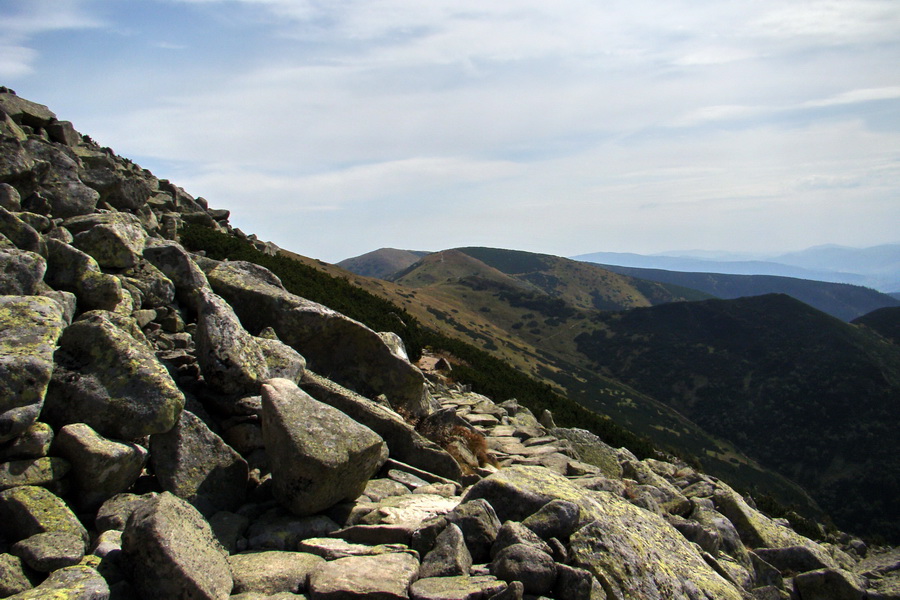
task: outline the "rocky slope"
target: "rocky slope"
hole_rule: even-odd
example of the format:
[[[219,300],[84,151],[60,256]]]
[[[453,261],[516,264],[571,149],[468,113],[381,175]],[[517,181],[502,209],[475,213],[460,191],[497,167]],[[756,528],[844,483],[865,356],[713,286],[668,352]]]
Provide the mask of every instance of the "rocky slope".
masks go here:
[[[186,252],[176,238],[182,223],[194,223],[243,236],[227,224],[229,215],[90,141],[50,112],[3,89],[0,93],[0,498],[0,597],[103,599],[209,598],[272,599],[397,598],[436,599],[523,598],[589,599],[898,598],[897,557],[842,534],[818,543],[765,516],[722,482],[682,465],[637,458],[580,430],[555,428],[548,413],[539,420],[511,399],[498,404],[451,383],[440,360],[411,365],[397,336],[377,333],[328,308],[287,292],[274,274],[252,263],[216,261]]]

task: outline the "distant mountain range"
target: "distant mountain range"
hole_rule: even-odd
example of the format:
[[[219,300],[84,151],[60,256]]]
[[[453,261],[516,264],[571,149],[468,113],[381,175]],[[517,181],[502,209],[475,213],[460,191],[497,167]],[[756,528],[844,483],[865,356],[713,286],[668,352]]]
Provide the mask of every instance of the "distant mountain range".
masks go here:
[[[576,260],[617,266],[676,271],[750,275],[769,275],[867,286],[886,293],[900,293],[900,244],[888,244],[865,248],[854,248],[832,245],[819,246],[796,252],[767,257],[740,259],[735,254],[697,251],[648,255],[628,253],[598,252],[570,257]]]
[[[757,261],[715,261],[698,258],[609,253],[596,253],[572,259],[581,262],[594,263],[606,270],[634,278],[633,286],[648,288],[650,282],[665,284],[683,298],[693,300],[713,297],[727,299],[773,293],[784,293],[842,320],[849,321],[879,308],[900,306],[900,293],[892,296],[858,284],[834,283],[834,279],[852,279],[862,282],[869,276],[862,273],[892,273],[892,252],[900,250],[900,245],[879,247],[857,251],[829,246],[784,256],[786,260],[793,260],[811,265],[821,265],[826,255],[835,257],[836,264],[855,267],[861,273],[855,274],[808,270],[799,266]],[[359,275],[387,280],[395,279],[429,252],[384,248],[342,261],[339,266]],[[460,250],[480,259],[493,252],[492,260],[498,260],[501,254],[514,272],[526,272],[525,264],[515,264],[542,255],[511,250],[495,251],[484,248],[465,248]],[[618,306],[615,302],[605,305],[600,303],[589,307],[595,309],[614,309]],[[532,275],[527,285],[538,285],[545,275]],[[783,274],[735,274],[735,271],[757,272],[778,271]],[[643,265],[666,264],[665,268],[650,268]],[[689,265],[696,267],[694,272],[678,269]],[[802,273],[806,277],[786,276],[787,273]],[[813,279],[816,274],[832,279]],[[602,263],[601,258],[609,259],[614,262]]]
[[[834,283],[787,277],[764,275],[741,275],[713,273],[687,272],[604,265],[600,265],[611,271],[647,280],[683,286],[705,292],[717,298],[732,299],[774,293],[786,294],[822,311],[848,322],[879,308],[900,306],[900,300],[892,296],[867,287],[841,283]]]

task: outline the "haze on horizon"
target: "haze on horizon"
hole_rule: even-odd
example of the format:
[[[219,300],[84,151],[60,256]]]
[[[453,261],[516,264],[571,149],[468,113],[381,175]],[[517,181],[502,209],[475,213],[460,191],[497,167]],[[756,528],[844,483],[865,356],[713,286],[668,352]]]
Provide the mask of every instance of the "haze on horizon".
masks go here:
[[[435,249],[481,245],[569,256],[600,251],[651,253],[694,248],[772,254],[830,243],[861,247],[900,242],[900,4],[894,0],[707,2],[498,0],[494,2],[374,0],[322,3],[305,0],[5,0],[0,7],[0,82],[24,97],[45,104],[95,140],[232,214],[232,224],[299,253],[333,262],[382,247]]]

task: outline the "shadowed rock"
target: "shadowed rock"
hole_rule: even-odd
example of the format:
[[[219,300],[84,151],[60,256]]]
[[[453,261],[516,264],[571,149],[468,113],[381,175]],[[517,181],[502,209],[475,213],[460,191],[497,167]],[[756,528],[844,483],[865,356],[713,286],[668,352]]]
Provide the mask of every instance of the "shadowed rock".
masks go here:
[[[357,423],[336,409],[315,400],[298,388],[296,384],[286,379],[272,379],[262,386],[262,430],[272,472],[275,495],[286,508],[299,515],[309,515],[330,507],[343,500],[352,500],[361,495],[368,480],[386,459],[386,449],[380,437],[369,429]]]

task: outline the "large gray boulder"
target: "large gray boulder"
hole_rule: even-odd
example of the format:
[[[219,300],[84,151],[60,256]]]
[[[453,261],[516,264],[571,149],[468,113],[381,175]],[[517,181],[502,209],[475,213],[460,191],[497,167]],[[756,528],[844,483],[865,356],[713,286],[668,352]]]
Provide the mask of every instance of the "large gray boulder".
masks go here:
[[[34,296],[0,296],[0,443],[8,441],[22,433],[36,421],[41,411],[53,369],[53,355],[57,341],[65,325],[59,305],[49,298]]]
[[[0,233],[10,240],[18,249],[41,253],[45,247],[41,235],[33,227],[5,208],[0,207]]]
[[[397,356],[378,334],[360,323],[319,304],[289,293],[274,274],[252,263],[235,261],[220,264],[207,274],[210,283],[235,309],[243,324],[252,332],[257,332],[270,325],[279,338],[302,354],[314,371],[325,373],[336,382],[370,398],[384,393],[394,408],[416,416],[427,414],[434,409],[434,403],[427,391],[423,374],[402,357]]]
[[[148,457],[148,451],[138,444],[105,439],[84,422],[63,426],[56,437],[55,450],[71,463],[73,478],[78,491],[77,498],[83,508],[96,508],[106,500],[130,487],[139,477]]]
[[[305,371],[300,384],[302,389],[318,400],[334,407],[371,429],[381,436],[387,444],[392,458],[448,479],[458,481],[462,475],[460,466],[452,456],[433,442],[424,437],[410,424],[392,410],[310,371]]]
[[[297,382],[305,369],[305,360],[294,350],[275,340],[265,340],[252,336],[244,329],[231,306],[207,287],[197,292],[197,328],[194,338],[198,363],[208,385],[214,389],[226,394],[241,395],[257,394],[262,381],[275,377],[287,378]]]
[[[47,267],[45,259],[36,253],[17,249],[0,249],[0,289],[6,295],[33,295],[37,293]]]
[[[45,277],[46,282],[56,289],[72,292],[77,296],[80,310],[107,310],[112,311],[121,310],[130,313],[132,309],[131,303],[118,278],[101,272],[98,264],[91,256],[72,246],[56,239],[46,239],[48,268]]]
[[[179,421],[170,431],[150,436],[151,462],[154,472],[164,489],[189,502],[203,514],[209,516],[221,510],[231,511],[239,507],[245,500],[248,481],[248,466],[245,460],[190,411],[182,411]]]
[[[80,160],[70,149],[31,138],[24,143],[25,149],[36,159],[49,164],[49,168],[36,170],[38,189],[43,197],[50,202],[50,215],[57,218],[65,218],[78,215],[88,214],[94,211],[100,196],[98,192],[84,184],[77,175],[81,167]]]
[[[167,492],[139,504],[129,519],[122,537],[122,550],[134,569],[134,585],[142,598],[171,598],[217,600],[226,600],[231,593],[233,582],[227,554],[215,538],[207,522],[191,505]]]
[[[185,398],[163,365],[158,362],[150,345],[140,338],[140,331],[132,319],[98,311],[84,316],[66,329],[59,340],[60,347],[56,355],[57,363],[45,402],[44,415],[48,422],[57,426],[84,422],[104,437],[125,440],[167,431],[175,425],[184,406]]]
[[[64,221],[64,226],[74,234],[73,245],[93,257],[102,268],[123,269],[134,267],[141,256],[146,242],[147,236],[139,219],[133,215],[126,213],[101,213],[72,218]]]
[[[819,544],[770,519],[759,511],[753,508],[736,492],[724,484],[719,483],[719,487],[713,498],[717,510],[723,514],[734,526],[746,547],[752,549],[766,548],[775,549],[795,548],[791,553],[781,553],[781,557],[789,556],[796,557],[802,552],[806,563],[836,569],[838,566],[825,548]]]
[[[304,392],[292,381],[284,379],[273,379],[262,385],[262,429],[272,474],[275,495],[286,508],[299,515],[309,515],[326,509],[343,500],[352,500],[361,495],[369,479],[386,460],[386,449],[381,438],[369,429],[357,423],[338,410],[314,399]]]
[[[175,242],[168,241],[164,242],[155,241],[144,249],[143,256],[167,277],[174,284],[176,299],[196,312],[199,308],[200,292],[209,286],[206,276],[184,248]]]
[[[14,122],[20,125],[25,125],[34,128],[44,128],[57,119],[56,115],[46,106],[26,99],[18,96],[14,93],[6,91],[0,94],[0,111],[10,116]]]

